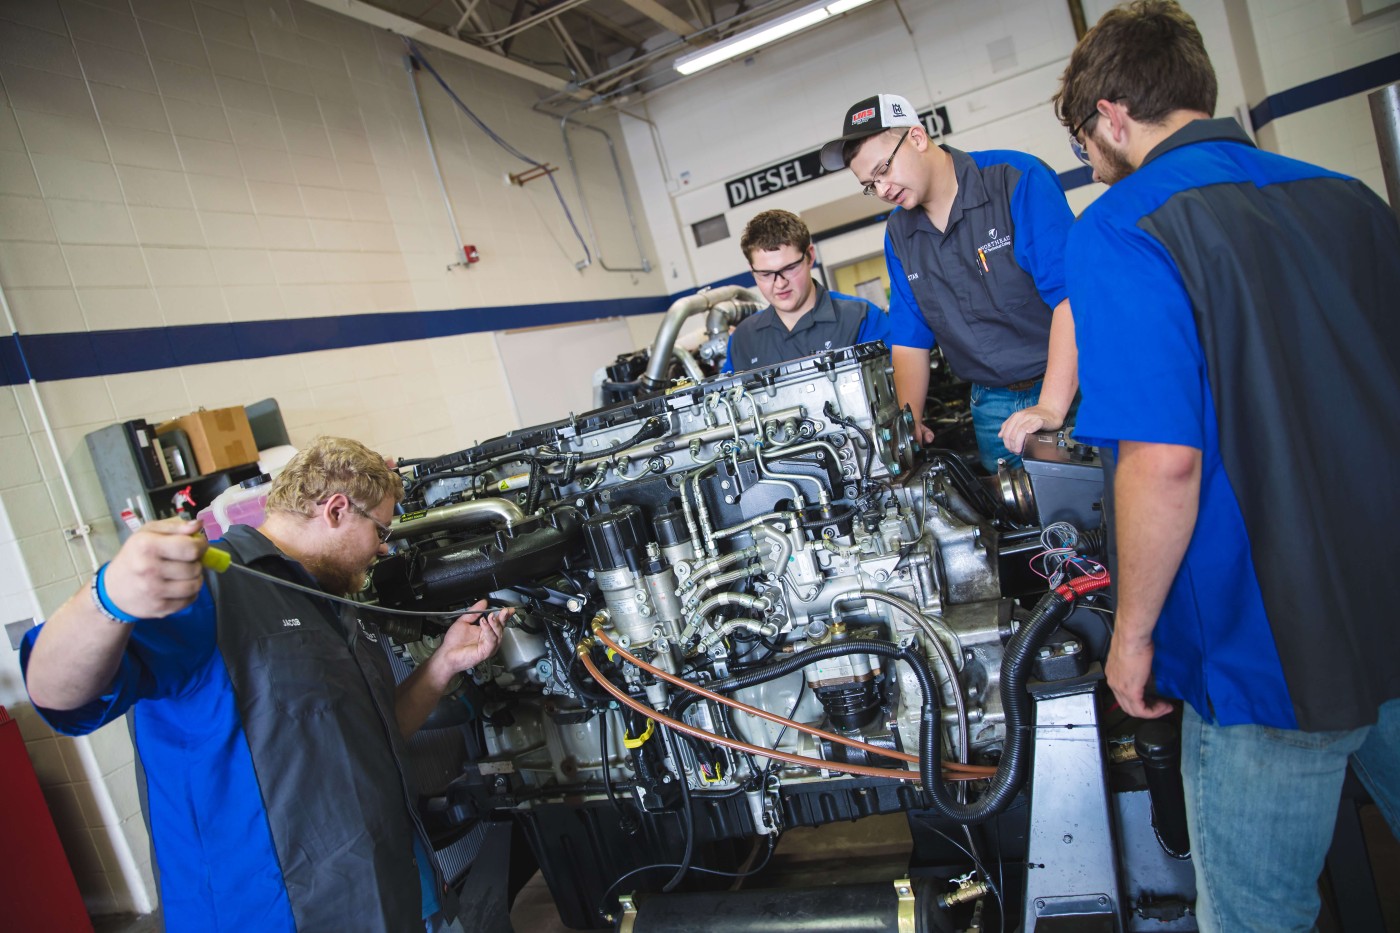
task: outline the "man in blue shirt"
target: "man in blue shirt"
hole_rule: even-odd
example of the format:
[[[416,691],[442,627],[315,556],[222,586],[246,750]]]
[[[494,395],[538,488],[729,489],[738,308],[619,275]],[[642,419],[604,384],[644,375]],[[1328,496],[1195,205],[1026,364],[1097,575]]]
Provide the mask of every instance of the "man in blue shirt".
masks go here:
[[[830,292],[810,276],[815,253],[807,226],[797,215],[779,209],[758,213],[746,226],[739,242],[753,272],[756,285],[770,305],[741,322],[730,337],[723,373],[766,367],[828,350],[881,339],[889,344],[888,317],[884,311],[867,300]]]
[[[509,609],[475,622],[484,602],[457,620],[433,656],[396,688],[370,608],[354,609],[238,572],[205,574],[200,559],[207,547],[195,523],[174,519],[148,523],[131,536],[86,592],[76,594],[22,644],[21,664],[34,707],[57,732],[84,735],[132,710],[137,751],[147,778],[149,823],[159,872],[165,929],[190,933],[351,929],[392,933],[438,927],[456,912],[421,821],[402,761],[405,740],[420,727],[455,676],[494,653]],[[267,521],[258,529],[235,525],[219,544],[235,562],[296,584],[334,594],[358,591],[383,544],[403,486],[380,457],[355,441],[322,437],[292,459],[269,491]]]
[[[1028,433],[1061,428],[1071,411],[1077,388],[1074,332],[1063,280],[1063,248],[1073,218],[1055,173],[1033,156],[1013,151],[966,152],[934,144],[913,107],[902,96],[882,94],[859,101],[846,112],[841,136],[822,148],[822,164],[829,172],[848,167],[868,194],[896,206],[887,223],[885,251],[891,282],[892,359],[898,400],[912,407],[921,443],[932,441],[932,431],[921,422],[929,376],[929,352],[936,339],[954,374],[972,383],[971,411],[983,468],[995,473],[1000,459],[1015,467]]]
[[[1400,503],[1394,482],[1374,482],[1374,468],[1400,458],[1400,230],[1389,207],[1357,180],[1257,149],[1233,119],[1212,120],[1217,82],[1198,29],[1173,0],[1141,0],[1108,12],[1075,49],[1055,101],[1058,116],[1108,191],[1087,209],[1070,234],[1066,264],[1078,340],[1084,401],[1078,419],[1079,438],[1102,446],[1111,471],[1117,613],[1105,675],[1122,709],[1133,716],[1155,719],[1174,709],[1162,696],[1183,699],[1182,769],[1202,931],[1312,930],[1319,907],[1316,883],[1332,834],[1343,779],[1349,762],[1400,836],[1400,632],[1393,615],[1400,598],[1392,528]]]

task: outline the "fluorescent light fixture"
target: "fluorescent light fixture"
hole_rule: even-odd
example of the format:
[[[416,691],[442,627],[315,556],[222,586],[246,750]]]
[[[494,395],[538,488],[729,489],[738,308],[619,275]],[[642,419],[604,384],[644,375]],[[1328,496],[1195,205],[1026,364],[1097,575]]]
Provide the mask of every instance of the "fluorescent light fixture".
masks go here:
[[[672,66],[683,75],[689,75],[738,57],[830,18],[870,2],[872,0],[822,0],[769,22],[740,33],[712,46],[677,58]]]

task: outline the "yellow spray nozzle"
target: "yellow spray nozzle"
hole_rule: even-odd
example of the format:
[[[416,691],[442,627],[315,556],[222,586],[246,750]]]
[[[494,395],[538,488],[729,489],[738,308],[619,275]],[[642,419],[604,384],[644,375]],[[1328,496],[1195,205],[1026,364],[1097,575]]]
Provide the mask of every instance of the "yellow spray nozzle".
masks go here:
[[[201,557],[201,562],[203,566],[218,573],[224,573],[231,564],[232,559],[229,552],[213,547],[208,547]]]

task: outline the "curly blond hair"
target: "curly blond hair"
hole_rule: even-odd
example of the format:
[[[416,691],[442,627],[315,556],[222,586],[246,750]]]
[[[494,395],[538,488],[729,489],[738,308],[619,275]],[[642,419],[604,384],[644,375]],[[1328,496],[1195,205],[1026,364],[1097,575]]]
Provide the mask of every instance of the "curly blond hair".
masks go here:
[[[272,483],[266,506],[268,511],[290,512],[305,515],[311,514],[315,506],[336,493],[343,493],[356,505],[366,510],[374,509],[386,496],[392,496],[396,503],[403,498],[402,478],[387,466],[384,458],[357,441],[345,438],[321,436],[296,454]]]

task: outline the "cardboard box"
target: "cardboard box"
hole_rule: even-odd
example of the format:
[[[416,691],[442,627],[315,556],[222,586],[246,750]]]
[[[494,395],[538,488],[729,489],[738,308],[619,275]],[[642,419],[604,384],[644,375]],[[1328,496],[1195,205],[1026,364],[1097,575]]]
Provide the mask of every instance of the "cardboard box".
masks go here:
[[[161,424],[157,429],[158,434],[177,428],[182,429],[188,436],[200,474],[205,475],[258,461],[258,454],[245,409],[241,406],[212,410],[201,410]]]

